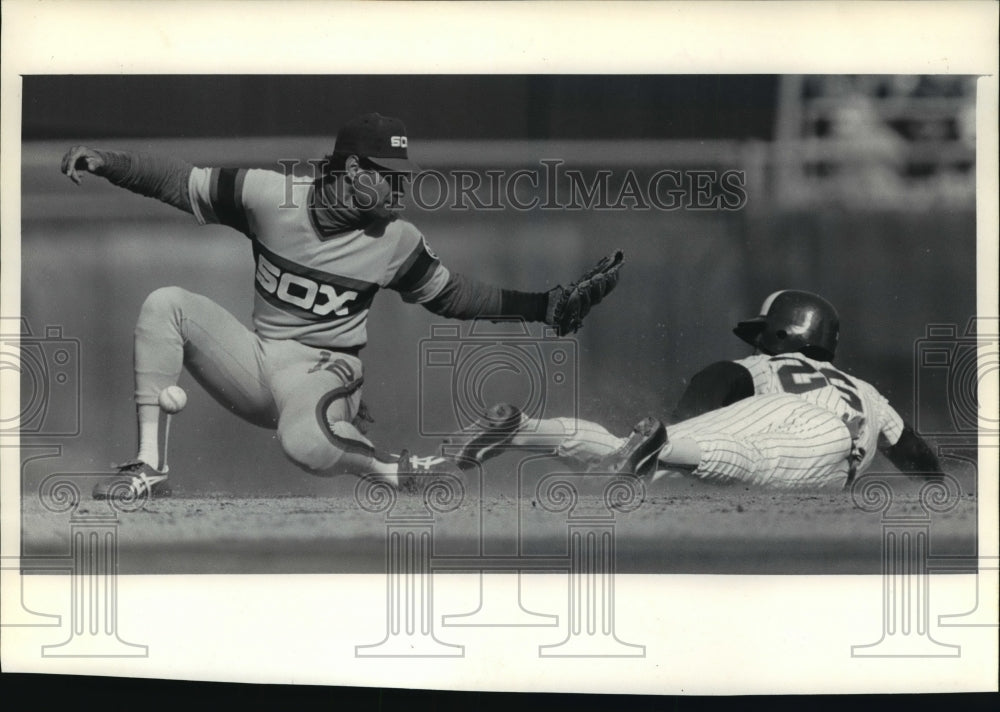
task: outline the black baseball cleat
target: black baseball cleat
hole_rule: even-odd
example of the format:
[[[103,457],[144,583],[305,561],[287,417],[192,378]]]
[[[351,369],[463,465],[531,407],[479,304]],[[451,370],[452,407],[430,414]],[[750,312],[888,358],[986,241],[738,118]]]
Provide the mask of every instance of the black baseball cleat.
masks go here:
[[[667,442],[667,432],[663,421],[648,416],[635,425],[630,435],[622,446],[604,458],[591,468],[591,471],[633,475],[640,477],[654,474],[657,468],[657,456]]]
[[[511,442],[525,418],[521,410],[512,404],[500,403],[489,408],[484,415],[473,425],[469,439],[464,442],[456,460],[461,467],[463,462],[469,468],[475,463],[481,463],[500,454]]]
[[[167,478],[166,471],[161,472],[156,470],[139,460],[135,460],[116,466],[118,473],[96,484],[92,492],[92,497],[96,500],[104,500],[108,499],[130,501],[170,496],[172,493]]]

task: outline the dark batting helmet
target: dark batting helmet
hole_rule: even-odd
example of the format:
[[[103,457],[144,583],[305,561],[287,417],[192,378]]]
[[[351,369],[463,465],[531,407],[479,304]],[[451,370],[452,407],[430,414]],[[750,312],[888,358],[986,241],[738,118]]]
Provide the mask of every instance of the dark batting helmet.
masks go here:
[[[738,323],[733,332],[744,341],[771,355],[793,352],[800,352],[809,357],[819,360],[833,361],[839,337],[839,316],[833,305],[818,295],[809,292],[793,290],[783,290],[771,294],[764,302],[759,316]]]

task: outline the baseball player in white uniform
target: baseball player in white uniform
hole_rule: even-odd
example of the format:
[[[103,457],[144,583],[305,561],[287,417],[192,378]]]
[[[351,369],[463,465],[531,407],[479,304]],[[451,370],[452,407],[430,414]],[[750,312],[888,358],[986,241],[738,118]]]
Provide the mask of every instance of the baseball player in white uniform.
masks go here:
[[[908,426],[875,387],[832,366],[839,336],[839,318],[834,307],[820,296],[805,291],[785,290],[771,294],[764,302],[759,316],[739,323],[733,332],[756,349],[750,358],[714,363],[693,376],[668,425],[652,417],[639,422],[628,437],[618,438],[597,424],[575,419],[528,420],[516,407],[502,403],[490,409],[479,428],[463,446],[462,456],[482,461],[512,447],[552,452],[592,470],[650,475],[652,482],[667,473],[680,473],[719,483],[744,483],[779,488],[846,486],[869,467],[878,448],[902,471],[940,474],[939,462],[930,447]]]
[[[255,261],[253,331],[208,298],[174,286],[153,290],[142,306],[135,331],[134,352],[138,439],[138,454],[93,491],[96,498],[145,496],[169,494],[165,461],[165,429],[159,404],[159,394],[177,383],[183,366],[226,409],[255,425],[274,430],[285,454],[304,471],[319,476],[340,474],[379,475],[392,484],[423,467],[404,450],[398,457],[379,453],[359,429],[364,368],[359,354],[365,345],[367,313],[377,290],[387,288],[443,317],[469,319],[484,315],[546,322],[562,333],[574,332],[587,312],[615,285],[622,255],[603,261],[576,284],[535,293],[501,289],[447,270],[415,226],[397,216],[405,181],[418,167],[409,160],[407,131],[399,119],[369,113],[348,123],[339,131],[333,153],[325,158],[322,173],[311,180],[271,170],[195,166],[174,157],[73,147],[63,156],[62,171],[77,184],[83,170],[103,177],[114,184],[192,213],[199,223],[229,225],[250,239]]]

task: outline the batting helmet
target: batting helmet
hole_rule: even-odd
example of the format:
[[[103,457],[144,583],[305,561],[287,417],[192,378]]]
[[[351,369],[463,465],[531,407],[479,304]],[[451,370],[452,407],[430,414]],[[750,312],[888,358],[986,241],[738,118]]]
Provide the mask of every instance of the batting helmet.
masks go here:
[[[744,341],[771,355],[793,352],[800,352],[809,357],[825,361],[833,361],[839,337],[839,316],[833,305],[818,295],[809,292],[793,290],[783,290],[771,294],[764,302],[759,316],[738,323],[733,332]]]

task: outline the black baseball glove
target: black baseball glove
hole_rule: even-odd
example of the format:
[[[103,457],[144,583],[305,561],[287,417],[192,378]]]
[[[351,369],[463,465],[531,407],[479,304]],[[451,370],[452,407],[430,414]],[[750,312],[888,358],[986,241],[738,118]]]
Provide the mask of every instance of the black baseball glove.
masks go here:
[[[559,336],[576,332],[582,325],[582,321],[594,305],[598,304],[616,286],[623,261],[623,252],[619,250],[612,255],[604,258],[578,280],[566,287],[556,286],[548,292],[548,302],[545,322],[556,329]]]

